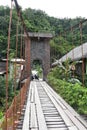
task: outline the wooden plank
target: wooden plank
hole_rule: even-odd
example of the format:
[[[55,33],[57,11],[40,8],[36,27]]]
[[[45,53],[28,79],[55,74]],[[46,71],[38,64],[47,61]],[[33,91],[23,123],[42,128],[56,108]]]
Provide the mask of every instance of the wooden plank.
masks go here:
[[[35,101],[34,98],[35,100],[34,95],[35,97],[34,92],[34,86],[32,85],[31,91],[32,89],[31,94],[32,92],[31,97],[31,102],[33,103]]]
[[[62,121],[61,117],[59,116],[60,117],[57,116],[55,117],[51,117],[53,118],[47,117],[44,118],[48,121],[49,120],[57,120]]]
[[[84,120],[80,115],[75,117],[87,128],[87,121],[85,120]]]
[[[71,126],[73,127],[69,127],[69,130],[77,130],[79,129],[75,126]]]
[[[44,85],[45,83],[48,88],[49,88],[56,99],[56,100],[60,100],[63,105],[64,103],[64,106],[68,109],[66,110],[71,111],[69,112],[73,114],[72,115],[76,117],[87,129],[87,122],[83,120],[79,114],[68,104],[65,100],[60,97],[61,96],[57,94],[48,84],[44,82]]]
[[[35,107],[35,103],[31,103],[31,111],[30,116],[31,114],[30,119],[30,128],[32,129],[35,128],[33,129],[38,128],[37,122],[36,111]]]
[[[43,107],[43,111],[47,110],[46,111],[48,110],[49,112],[49,108],[52,112],[53,111],[57,110],[53,107]]]
[[[58,100],[56,100],[60,106],[62,107],[62,109],[67,109],[66,105],[63,102],[61,102],[61,100],[60,100],[60,96],[55,98],[55,99],[58,99]],[[57,93],[45,81],[44,83],[50,89],[50,91],[52,91],[53,94]],[[56,95],[57,96],[58,94]],[[51,90],[52,89],[52,90]],[[52,90],[53,90],[53,91]]]
[[[65,124],[59,125],[61,124],[54,124],[56,125],[51,124],[53,125],[48,125],[48,128],[54,128],[54,129],[55,130],[55,128],[62,128],[66,128]]]
[[[61,121],[62,122],[54,121],[49,121],[48,120],[47,125],[62,125],[60,126],[64,125],[65,127],[65,124]]]
[[[58,93],[57,93],[45,82],[44,82],[49,89],[52,93],[53,97],[54,95],[56,99],[60,101],[61,101],[61,102],[65,107],[71,111],[72,114],[73,112],[73,115],[78,116],[80,115],[66,102]]]
[[[45,90],[48,94],[48,95],[55,106],[63,119],[65,123],[68,127],[71,126],[73,126],[73,123],[72,122],[66,114],[57,103],[53,97],[54,96],[50,96],[52,95],[51,91],[48,91],[46,84],[44,87],[43,83],[41,83]]]
[[[57,110],[56,112],[52,112],[50,111],[48,112],[44,112],[44,115],[48,114],[47,115],[51,114],[54,115],[58,115],[58,114]]]
[[[29,120],[30,108],[30,102],[31,90],[30,92],[31,88],[31,84],[30,87],[28,94],[29,92],[28,96],[26,108],[25,113],[23,124],[22,130],[29,130]]]
[[[35,85],[35,100],[37,112],[37,116],[39,128],[39,130],[47,130],[47,128],[46,124],[42,110],[39,98],[38,93],[36,86],[36,83]],[[38,87],[38,86],[37,85],[37,87]]]
[[[31,128],[31,130],[38,130],[38,128]]]
[[[62,122],[62,119],[54,118],[46,118],[46,121],[55,122]]]
[[[55,128],[55,130],[67,130],[67,128]],[[48,130],[54,130],[54,128],[48,128]],[[73,130],[74,130],[74,129],[73,128]]]
[[[77,118],[73,116],[71,112],[70,114],[70,111],[67,110],[65,111],[66,113],[75,125],[79,130],[87,130],[87,128],[80,122],[78,121],[80,120],[75,119]]]
[[[43,109],[43,113],[53,113],[57,111],[55,110],[50,110],[50,111],[45,109],[44,111]],[[57,112],[57,114],[58,114],[58,113]]]

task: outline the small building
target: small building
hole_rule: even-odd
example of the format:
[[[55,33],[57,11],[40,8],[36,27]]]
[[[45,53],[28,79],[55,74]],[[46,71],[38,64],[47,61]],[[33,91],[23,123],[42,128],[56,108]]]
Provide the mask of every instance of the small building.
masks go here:
[[[10,77],[12,77],[14,75],[16,76],[16,80],[17,80],[17,82],[19,82],[21,76],[21,72],[23,70],[23,67],[25,63],[25,60],[24,59],[19,59],[18,57],[17,59],[11,59],[11,61],[10,61]],[[16,72],[15,72],[16,71]],[[16,74],[16,75],[15,74]]]
[[[12,79],[13,71],[15,71],[16,70],[16,78],[19,79],[21,73],[21,70],[23,70],[23,66],[24,66],[25,60],[24,59],[19,59],[18,57],[17,59],[11,59],[11,61],[9,61],[9,67],[10,67],[10,69],[8,69],[9,70],[10,76]],[[2,60],[0,60],[0,76],[4,76],[6,74],[6,62],[7,62],[7,59],[2,59]],[[17,67],[15,68],[15,67]],[[14,69],[16,69],[14,70]]]

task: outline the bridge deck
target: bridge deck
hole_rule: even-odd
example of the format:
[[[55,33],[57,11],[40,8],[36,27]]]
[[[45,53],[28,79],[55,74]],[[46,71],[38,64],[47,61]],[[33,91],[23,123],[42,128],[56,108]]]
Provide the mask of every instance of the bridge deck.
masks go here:
[[[22,128],[17,129],[17,130],[21,129],[19,130],[87,130],[87,125],[86,121],[83,120],[80,116],[80,115],[75,112],[61,97],[52,90],[52,89],[46,82],[42,81],[31,81],[30,86],[29,93],[26,106],[25,114]]]

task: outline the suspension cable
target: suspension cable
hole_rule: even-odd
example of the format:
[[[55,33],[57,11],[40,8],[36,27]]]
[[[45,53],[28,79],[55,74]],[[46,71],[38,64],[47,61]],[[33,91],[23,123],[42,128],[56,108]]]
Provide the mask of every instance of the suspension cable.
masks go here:
[[[11,0],[10,16],[9,24],[8,33],[8,42],[7,51],[7,55],[6,68],[6,117],[5,115],[6,121],[6,130],[8,129],[8,125],[7,120],[8,117],[7,116],[8,102],[8,88],[9,84],[8,81],[9,83],[8,78],[9,78],[8,73],[9,68],[8,61],[9,63],[9,58],[10,44],[10,34],[11,30],[12,16],[12,4],[13,4]]]
[[[27,42],[25,42],[29,44],[28,46],[29,48],[29,54],[27,55],[29,55],[28,59],[27,58],[26,54],[25,57],[26,62],[28,61],[26,60],[28,60],[29,64],[30,64],[30,39],[29,34],[26,27],[24,20],[22,16],[21,8],[19,6],[17,0],[14,0],[16,7],[18,17],[20,17],[21,22],[24,29],[24,33],[26,34],[27,38]],[[25,73],[26,77],[29,77],[30,75],[30,71],[28,74],[26,68],[25,71],[26,75]],[[30,70],[30,66],[28,66],[28,63],[27,63],[26,64],[25,69],[27,65],[29,68],[29,72]]]
[[[65,72],[66,79],[67,81],[68,73],[67,75],[68,69],[68,64],[66,64],[66,74]],[[66,42],[66,30],[64,33],[64,42]],[[66,62],[68,60],[67,53],[66,54]]]
[[[72,39],[72,63],[73,61],[72,66],[72,76],[74,77],[75,76],[74,73],[75,69],[74,62],[74,44],[73,46],[74,42],[73,34],[74,36],[73,31],[73,27],[71,27]]]
[[[64,31],[64,40],[66,43],[66,31]],[[67,52],[66,54],[66,61],[67,59]]]
[[[17,110],[16,99],[17,101],[16,96],[16,90],[17,84],[16,86],[17,80],[17,62],[18,48],[18,32],[19,20],[19,16],[18,19],[16,27],[16,51],[15,58],[14,71],[14,98],[15,96],[14,101],[14,115],[15,118],[14,118],[13,122],[13,130],[15,129],[17,125],[17,121],[16,120],[17,118]]]
[[[83,51],[83,47],[82,34],[82,22],[79,23],[80,33],[80,37],[81,45],[82,57],[82,81],[84,87],[84,62]]]
[[[22,50],[23,52],[23,42],[22,31],[23,31],[21,26],[21,41],[20,54],[20,58],[23,59],[22,52],[23,54]],[[21,90],[21,82],[20,82],[19,87],[20,85],[20,116],[21,114],[22,103],[21,98],[22,95]],[[22,69],[23,64],[21,64],[20,71],[22,71]],[[21,81],[21,76],[22,72],[20,74],[20,81]]]
[[[15,3],[18,16],[19,17],[20,17],[24,30],[28,38],[29,38],[29,34],[28,34],[24,20],[22,16],[21,10],[18,4],[17,0],[14,0]]]
[[[73,26],[72,27],[73,29],[79,27],[79,23]],[[82,20],[80,23],[82,23],[82,24],[86,22],[87,20],[87,19]],[[71,28],[70,26],[69,28],[65,30],[67,32],[72,29]]]

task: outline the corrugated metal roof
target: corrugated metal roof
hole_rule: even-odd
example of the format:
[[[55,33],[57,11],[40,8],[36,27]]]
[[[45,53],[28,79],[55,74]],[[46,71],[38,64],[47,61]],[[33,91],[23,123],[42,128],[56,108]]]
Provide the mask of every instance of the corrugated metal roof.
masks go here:
[[[79,60],[83,58],[86,58],[87,56],[87,43],[85,43],[73,49],[68,53],[54,63],[52,64],[53,66],[61,62],[63,62],[70,58],[73,62],[74,59],[74,61]]]
[[[58,60],[61,61],[65,61],[67,59],[65,58],[70,58],[72,60],[78,60],[82,58],[83,56],[84,58],[87,57],[87,43],[85,43],[73,49],[68,53]]]

